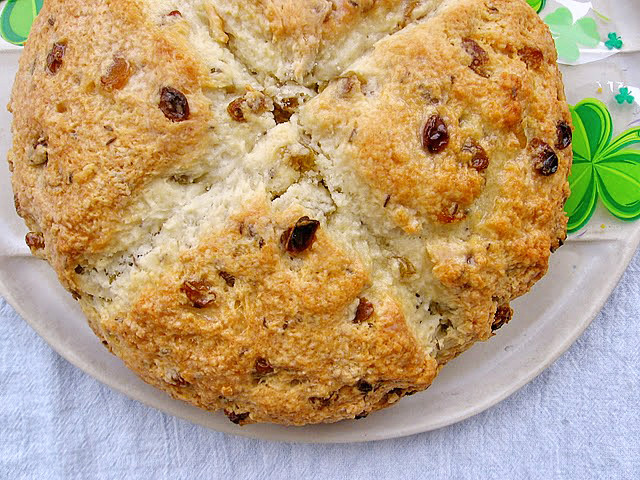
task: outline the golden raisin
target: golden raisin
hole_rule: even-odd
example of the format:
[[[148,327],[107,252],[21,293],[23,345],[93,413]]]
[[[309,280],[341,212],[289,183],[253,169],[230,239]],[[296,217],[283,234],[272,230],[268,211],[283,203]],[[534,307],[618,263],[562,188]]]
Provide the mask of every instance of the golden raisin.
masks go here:
[[[244,97],[240,97],[230,102],[227,108],[227,112],[234,121],[241,122],[246,122],[246,119],[244,115],[243,107],[246,102]]]
[[[489,165],[489,159],[487,154],[483,147],[473,140],[472,139],[468,139],[463,146],[462,149],[463,152],[471,154],[471,159],[469,163],[469,166],[480,172],[486,170]]]
[[[197,308],[205,308],[216,300],[216,294],[208,283],[201,281],[185,281],[181,287],[181,291],[184,292],[189,301]]]
[[[416,268],[410,260],[405,257],[399,257],[401,256],[395,258],[398,260],[398,264],[399,272],[401,277],[408,277],[416,274]]]
[[[118,55],[114,57],[113,62],[108,69],[106,74],[101,77],[101,82],[104,88],[108,90],[119,90],[125,87],[133,73],[133,69],[130,63],[123,57]]]
[[[461,220],[465,216],[460,210],[460,206],[456,203],[452,203],[450,206],[444,209],[436,215],[438,222],[445,224],[449,224]]]
[[[486,78],[490,75],[485,71],[485,65],[489,62],[489,57],[486,51],[474,40],[466,38],[462,40],[462,45],[465,51],[473,58],[469,68],[479,75]]]
[[[541,50],[531,47],[525,47],[519,50],[518,49],[518,54],[523,62],[527,65],[528,68],[536,69],[540,68],[544,61],[544,56]]]

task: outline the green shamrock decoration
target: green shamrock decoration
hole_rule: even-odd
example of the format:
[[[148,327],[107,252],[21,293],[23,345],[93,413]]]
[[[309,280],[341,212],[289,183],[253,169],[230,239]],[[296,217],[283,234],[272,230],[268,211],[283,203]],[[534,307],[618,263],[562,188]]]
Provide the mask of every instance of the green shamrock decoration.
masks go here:
[[[574,23],[573,17],[571,11],[565,7],[561,7],[554,12],[546,16],[544,20],[550,28],[554,38],[558,52],[560,58],[571,63],[575,62],[579,59],[580,55],[579,45],[592,48],[596,47],[600,42],[600,37],[595,20],[589,17],[584,17],[579,19]]]
[[[573,146],[574,160],[569,180],[572,193],[565,206],[565,210],[569,217],[568,231],[572,233],[586,225],[595,211],[598,197],[600,197],[604,205],[615,217],[629,222],[640,218],[640,150],[628,149],[631,145],[640,144],[640,127],[631,128],[612,140],[613,125],[610,113],[605,105],[597,99],[585,99],[570,109],[574,125]]]
[[[627,87],[623,87],[619,89],[619,94],[615,96],[616,101],[621,105],[625,103],[625,101],[630,104],[634,103],[635,98],[634,97],[630,92],[629,88]]]
[[[613,48],[618,49],[618,50],[622,48],[623,44],[621,37],[615,32],[610,32],[608,35],[608,40],[605,42],[605,46],[610,50],[615,49]]]
[[[26,41],[33,22],[43,5],[43,0],[8,0],[0,17],[0,36],[8,42],[17,45],[23,45]]]
[[[527,3],[538,13],[544,8],[546,4],[546,0],[527,0]]]

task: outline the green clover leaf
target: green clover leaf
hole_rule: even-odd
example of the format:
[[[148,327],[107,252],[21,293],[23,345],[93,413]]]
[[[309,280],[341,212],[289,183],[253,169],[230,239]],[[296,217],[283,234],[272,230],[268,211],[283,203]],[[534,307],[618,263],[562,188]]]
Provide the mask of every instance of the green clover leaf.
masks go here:
[[[580,55],[579,45],[592,48],[597,46],[600,42],[600,36],[597,29],[597,25],[594,19],[587,17],[580,18],[574,23],[573,17],[571,11],[565,7],[561,7],[554,12],[546,16],[544,20],[550,28],[554,38],[559,57],[571,63],[575,62],[579,59]]]
[[[620,36],[615,32],[612,32],[608,34],[608,39],[605,43],[605,45],[609,50],[616,49],[621,49],[623,45],[623,42]]]
[[[631,150],[627,148],[640,142],[640,126],[627,130],[612,141],[613,122],[607,107],[597,99],[585,99],[570,109],[574,125],[573,145],[574,161],[569,178],[572,193],[565,206],[565,210],[569,217],[568,232],[573,233],[586,225],[595,211],[598,196],[611,214],[622,220],[629,221],[640,219],[640,150]]]
[[[527,3],[538,13],[544,8],[546,4],[546,0],[527,0]]]
[[[43,0],[8,0],[0,17],[0,36],[8,42],[17,45],[23,45],[26,41],[33,22],[43,5]]]
[[[625,101],[630,104],[634,103],[635,98],[634,97],[630,92],[629,88],[627,87],[623,87],[619,89],[619,94],[615,96],[616,101],[621,105],[625,103]]]

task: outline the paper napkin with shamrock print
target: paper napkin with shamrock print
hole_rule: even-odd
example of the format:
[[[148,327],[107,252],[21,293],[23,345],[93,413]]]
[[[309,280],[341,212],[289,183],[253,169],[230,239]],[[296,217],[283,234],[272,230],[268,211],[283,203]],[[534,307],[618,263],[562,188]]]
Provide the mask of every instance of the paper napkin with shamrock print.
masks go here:
[[[611,50],[615,49],[619,49],[618,50],[622,48],[623,44],[622,38],[615,32],[611,32],[608,34],[608,38],[605,44],[606,47]]]
[[[0,36],[9,43],[16,45],[23,45],[26,41],[33,21],[41,9],[43,4],[43,0],[8,0],[0,16]]]
[[[545,17],[545,21],[549,26],[554,37],[559,57],[569,62],[576,62],[580,57],[580,52],[579,45],[592,48],[597,46],[600,42],[600,35],[598,31],[598,27],[594,19],[590,17],[583,17],[574,21],[573,15],[567,7],[562,7]]]
[[[640,218],[640,150],[630,149],[633,145],[640,144],[640,127],[632,128],[624,132],[612,140],[613,124],[610,112],[601,101],[587,98],[571,109],[572,117],[575,129],[573,139],[574,162],[569,180],[572,192],[565,209],[569,217],[568,232],[574,232],[586,225],[594,212],[599,197],[610,213],[620,219],[629,221]]]
[[[546,2],[546,0],[527,0],[528,4],[533,8],[539,13],[545,6]]]
[[[630,8],[628,1],[600,0],[526,0],[533,9],[537,11],[549,27],[555,40],[561,64],[577,65],[599,61],[625,51],[632,51],[640,47],[640,29],[636,27],[637,20],[636,9]]]

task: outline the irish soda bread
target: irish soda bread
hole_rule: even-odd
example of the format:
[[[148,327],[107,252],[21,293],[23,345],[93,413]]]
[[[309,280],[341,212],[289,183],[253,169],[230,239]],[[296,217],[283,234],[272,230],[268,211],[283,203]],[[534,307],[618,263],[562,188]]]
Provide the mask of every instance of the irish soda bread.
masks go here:
[[[487,339],[511,317],[510,300],[528,291],[546,272],[550,253],[562,244],[567,231],[563,205],[568,195],[567,177],[571,162],[571,126],[552,38],[533,10],[521,0],[47,0],[23,52],[11,102],[14,143],[9,156],[17,210],[30,228],[26,243],[53,266],[64,286],[76,297],[103,344],[145,380],[179,398],[209,410],[223,410],[233,423],[270,422],[296,425],[362,417],[430,385],[443,365],[477,341]]]

